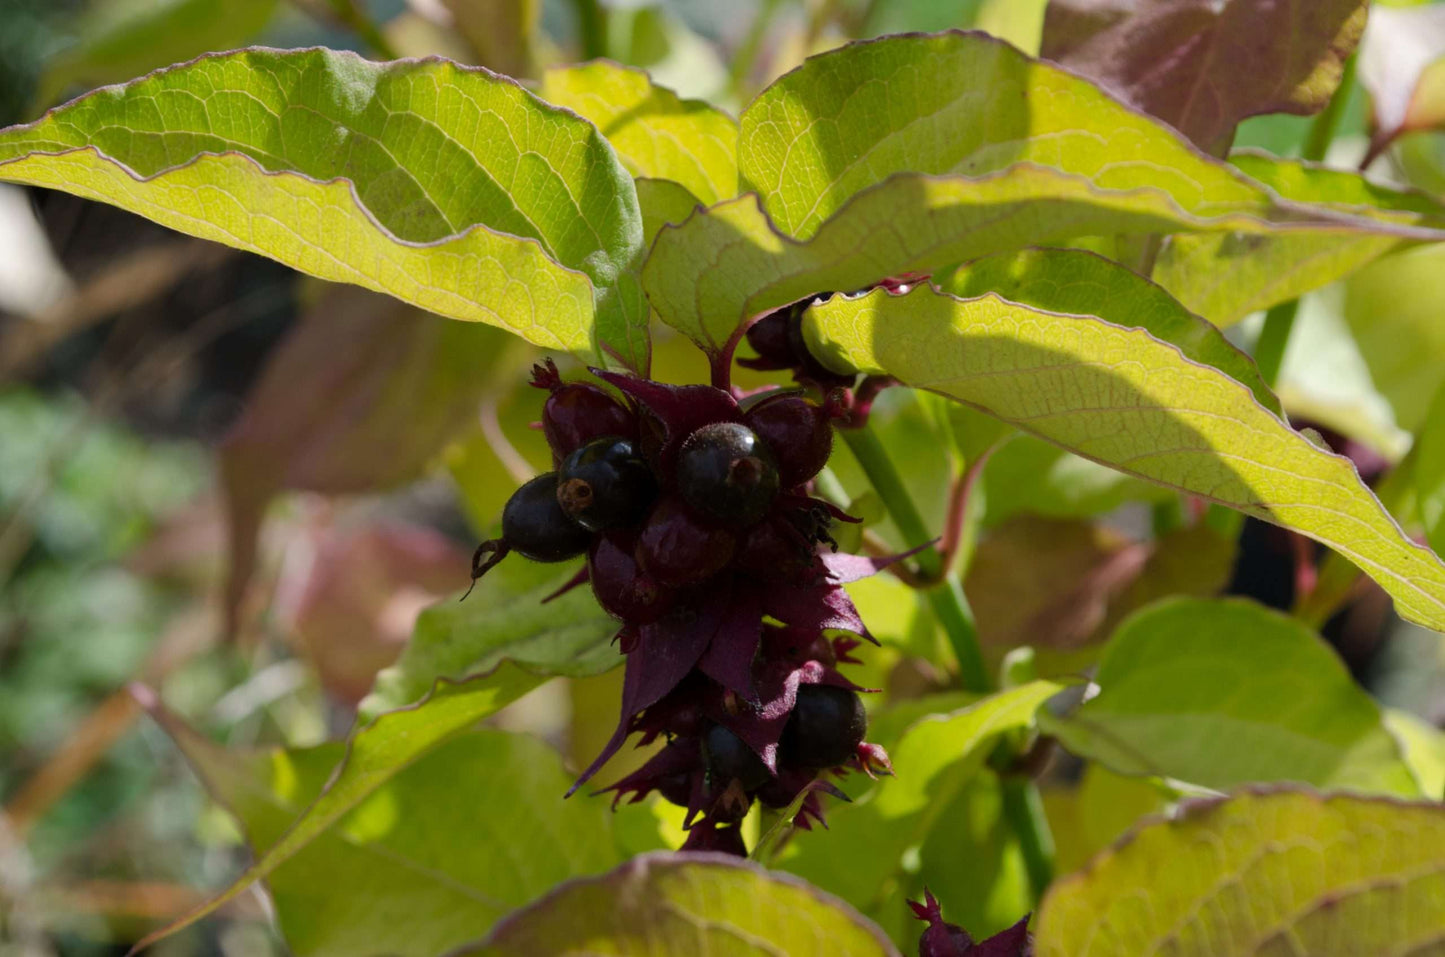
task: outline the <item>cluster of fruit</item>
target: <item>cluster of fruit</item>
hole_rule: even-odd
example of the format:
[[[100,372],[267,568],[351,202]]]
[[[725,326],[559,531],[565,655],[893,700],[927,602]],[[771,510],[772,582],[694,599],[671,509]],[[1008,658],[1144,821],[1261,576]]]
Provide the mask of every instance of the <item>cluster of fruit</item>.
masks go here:
[[[811,496],[811,481],[827,462],[833,445],[833,420],[847,412],[840,394],[815,403],[796,392],[776,391],[745,397],[705,385],[676,386],[595,369],[593,373],[621,395],[590,383],[563,381],[551,360],[534,368],[533,384],[549,392],[541,421],[556,467],[521,487],[504,508],[501,537],[478,547],[472,577],[480,577],[512,550],[536,561],[555,562],[586,554],[586,565],[567,587],[589,583],[601,607],[622,622],[617,640],[626,658],[621,720],[609,744],[573,787],[574,792],[635,732],[643,746],[663,737],[667,742],[642,768],[607,789],[637,801],[653,791],[688,809],[686,848],[746,853],[737,827],[754,799],[777,809],[800,803],[794,820],[801,826],[822,818],[818,792],[840,793],[819,774],[852,768],[870,773],[888,768],[883,750],[863,742],[867,718],[856,687],[836,669],[868,634],[842,585],[879,569],[881,561],[838,553],[828,530],[834,521],[854,521],[831,503]]]

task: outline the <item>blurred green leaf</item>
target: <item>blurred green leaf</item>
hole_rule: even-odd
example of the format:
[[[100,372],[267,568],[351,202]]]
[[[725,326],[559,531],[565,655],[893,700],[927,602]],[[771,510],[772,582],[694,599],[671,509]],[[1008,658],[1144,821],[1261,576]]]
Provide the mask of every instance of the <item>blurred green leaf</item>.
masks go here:
[[[377,953],[429,957],[483,935],[504,915],[571,877],[605,871],[623,859],[611,835],[613,816],[602,801],[563,801],[569,779],[557,754],[540,740],[493,730],[472,730],[448,742],[400,772],[268,875],[267,883],[289,951],[301,957],[349,957]],[[345,751],[339,743],[301,750],[225,751],[161,708],[153,713],[185,755],[211,795],[236,817],[258,857],[280,841],[303,809],[316,797]]]
[[[1385,708],[1383,712],[1384,723],[1399,743],[1405,760],[1419,783],[1421,792],[1427,798],[1445,801],[1445,732],[1414,715],[1394,708]]]
[[[984,525],[994,528],[1020,513],[1060,518],[1086,518],[1105,514],[1130,501],[1161,501],[1174,497],[1178,493],[1084,458],[1031,435],[1021,433],[1011,438],[992,454],[980,481],[985,494]]]
[[[1343,278],[1402,245],[1400,240],[1364,232],[1349,237],[1285,231],[1268,236],[1176,234],[1164,245],[1151,276],[1191,310],[1220,326],[1231,325],[1253,312],[1289,300]],[[1357,173],[1251,153],[1232,154],[1231,163],[1287,200],[1388,223],[1438,228],[1445,226],[1445,205],[1424,194],[1376,185]]]
[[[52,59],[41,76],[37,99],[41,108],[51,106],[56,98],[77,85],[89,87],[125,80],[210,52],[244,46],[264,29],[276,11],[277,0],[228,0],[219,4],[211,0],[101,0],[90,5],[74,23],[75,43]]]
[[[1070,789],[1044,788],[1043,797],[1057,849],[1056,866],[1059,873],[1066,874],[1083,868],[1093,856],[1109,847],[1147,815],[1163,812],[1169,803],[1168,796],[1155,779],[1118,775],[1099,763],[1086,763],[1077,787]]]
[[[565,111],[544,104],[511,81],[442,61],[399,61],[385,65],[322,49],[291,51],[254,49],[206,57],[83,97],[32,124],[0,131],[0,179],[46,186],[118,205],[176,229],[278,259],[321,278],[356,283],[446,316],[496,324],[541,345],[601,356],[641,370],[647,366],[647,311],[630,269],[641,251],[641,220],[631,179],[596,128]]]
[[[1143,329],[1153,337],[1178,347],[1186,359],[1213,367],[1248,387],[1261,405],[1278,415],[1281,411],[1279,403],[1252,360],[1231,343],[1213,325],[1191,313],[1161,287],[1117,263],[1087,251],[1071,249],[1030,249],[986,257],[933,280],[943,292],[966,299],[993,293],[1001,298],[1058,313],[1097,317],[1118,326]]]
[[[504,661],[534,673],[538,683],[549,675],[589,676],[622,664],[622,657],[611,643],[620,625],[598,607],[589,587],[583,585],[547,603],[542,600],[569,581],[579,569],[578,564],[548,565],[513,556],[486,575],[464,602],[449,598],[421,612],[410,640],[396,664],[380,672],[370,695],[360,705],[363,719],[414,703],[425,696],[440,679],[463,681],[471,676],[490,672]]]
[[[1398,426],[1412,432],[1424,428],[1430,403],[1445,380],[1445,324],[1439,320],[1445,301],[1445,246],[1435,245],[1409,250],[1390,256],[1351,276],[1346,285],[1344,314],[1375,384],[1393,407]]]
[[[1445,563],[1407,538],[1361,481],[1349,461],[1317,449],[1308,439],[1259,405],[1247,389],[1211,368],[1186,361],[1177,349],[1136,330],[1126,330],[1088,318],[1060,316],[990,298],[962,301],[919,287],[903,297],[878,290],[857,298],[835,297],[806,311],[803,330],[815,355],[836,368],[897,376],[905,384],[949,395],[1081,454],[1301,532],[1355,560],[1395,598],[1402,617],[1445,630]]]
[[[569,108],[595,124],[616,150],[623,163],[634,176],[670,180],[686,188],[697,200],[709,205],[737,194],[737,122],[725,113],[701,101],[680,99],[673,91],[654,84],[645,72],[606,61],[596,61],[581,65],[547,70],[539,94],[548,102]]]
[[[1383,722],[1379,708],[1355,682],[1334,651],[1311,630],[1288,617],[1243,600],[1210,601],[1173,598],[1129,617],[1111,638],[1094,680],[1102,690],[1066,718],[1047,717],[1042,724],[1069,750],[1125,774],[1169,777],[1210,788],[1225,789],[1252,782],[1295,782],[1417,798],[1421,791]]]
[[[1152,115],[1161,118],[1211,152],[1224,152],[1238,122],[1250,116],[1280,112],[1311,115],[1328,103],[1365,28],[1369,0],[1320,0],[1300,6],[1253,0],[1051,0],[1046,14],[1041,52],[1050,59],[1090,77]]]
[[[834,804],[827,809],[829,830],[795,835],[776,864],[844,898],[867,913],[886,903],[907,851],[924,843],[958,793],[982,768],[994,742],[1004,734],[1030,727],[1041,704],[1061,689],[1060,685],[1040,680],[987,697],[959,710],[921,716],[888,748],[896,776],[879,781],[848,804]]]
[[[1417,438],[1417,449],[1414,476],[1418,507],[1428,541],[1438,551],[1445,551],[1445,383],[1439,387]]]
[[[533,76],[535,67],[535,40],[542,8],[542,0],[438,0],[452,16],[455,28],[475,52],[479,64],[511,77],[521,78]]]
[[[665,853],[640,856],[602,877],[567,882],[540,901],[513,914],[484,941],[456,952],[460,955],[535,957],[548,954],[590,953],[634,957],[657,954],[785,954],[791,957],[898,957],[898,952],[880,930],[839,900],[786,875],[769,872],[750,863],[716,855]]]
[[[1445,860],[1445,807],[1343,795],[1272,791],[1190,803],[1173,819],[1146,824],[1079,873],[1056,882],[1046,896],[1035,921],[1035,948],[1039,957],[1098,957],[1115,954],[1201,957],[1212,955],[1428,953],[1437,946],[1445,917],[1445,901],[1440,892],[1441,862]]]

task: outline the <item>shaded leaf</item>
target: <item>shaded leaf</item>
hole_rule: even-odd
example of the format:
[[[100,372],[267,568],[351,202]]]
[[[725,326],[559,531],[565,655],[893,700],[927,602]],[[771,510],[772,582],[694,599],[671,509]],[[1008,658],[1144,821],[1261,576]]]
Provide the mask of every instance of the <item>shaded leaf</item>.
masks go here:
[[[1360,50],[1359,80],[1371,96],[1374,132],[1370,150],[1372,157],[1404,132],[1440,128],[1445,122],[1445,9],[1431,5],[1402,9],[1378,4],[1373,10]]]
[[[1314,632],[1288,617],[1243,600],[1207,601],[1174,598],[1129,617],[1110,640],[1094,679],[1101,691],[1066,718],[1048,717],[1043,724],[1073,753],[1099,761],[1119,773],[1168,777],[1219,790],[1253,782],[1293,782],[1415,797],[1421,793],[1371,697],[1355,683],[1336,653]]]
[[[1438,551],[1445,550],[1445,383],[1437,391],[1418,437],[1414,481],[1419,511],[1428,541]]]
[[[1055,864],[1058,872],[1064,874],[1080,869],[1097,853],[1109,847],[1145,816],[1164,812],[1169,804],[1169,796],[1155,779],[1118,775],[1098,763],[1089,762],[1085,766],[1077,786],[1068,790],[1045,787],[1042,796],[1057,849]]]
[[[699,201],[710,204],[737,194],[737,123],[729,115],[701,101],[680,99],[672,90],[654,84],[645,72],[608,61],[595,61],[581,65],[546,70],[539,92],[550,103],[569,108],[594,123],[613,145],[624,165],[634,176],[670,180],[686,188]]]
[[[379,521],[355,529],[326,528],[311,543],[309,567],[292,578],[300,594],[287,611],[288,637],[311,663],[325,689],[352,705],[364,698],[378,671],[394,663],[412,632],[418,613],[443,595],[461,590],[468,582],[468,556],[448,538],[429,527],[392,521]]]
[[[722,854],[665,853],[640,856],[602,877],[571,881],[499,924],[485,941],[457,952],[470,955],[536,957],[541,955],[585,952],[629,957],[663,953],[693,953],[846,957],[898,955],[898,951],[881,931],[842,901],[792,878]]]
[[[352,287],[335,287],[329,291],[272,354],[249,396],[245,411],[220,446],[220,467],[230,527],[231,570],[227,591],[228,611],[237,613],[256,558],[256,538],[268,501],[281,490],[302,490],[334,494],[366,492],[394,487],[419,477],[449,441],[476,425],[478,404],[488,385],[486,377],[505,341],[498,331],[432,316],[387,298]]]
[[[1093,78],[1148,113],[1166,121],[1212,152],[1225,153],[1236,125],[1246,117],[1275,112],[1310,114],[1324,107],[1339,84],[1345,63],[1364,31],[1369,4],[1364,0],[1315,0],[1306,4],[1259,0],[1051,0],[1045,14],[1042,55]]]
[[[1353,236],[1297,234],[1261,236],[1230,234],[1177,234],[1170,237],[1161,251],[1151,276],[1190,309],[1220,327],[1233,324],[1251,313],[1291,299],[1345,277],[1400,246],[1402,241],[1383,235],[1363,232]],[[1230,156],[1234,165],[1288,200],[1325,208],[1340,214],[1370,218],[1385,223],[1433,228],[1445,227],[1445,205],[1423,193],[1380,186],[1351,171],[1336,170],[1301,161],[1244,152]]]
[[[984,698],[955,712],[927,714],[911,724],[893,744],[885,739],[896,776],[879,781],[863,794],[852,794],[853,804],[831,804],[827,811],[828,831],[797,835],[775,863],[870,912],[882,904],[896,875],[902,870],[905,851],[923,842],[963,786],[980,771],[998,736],[1032,726],[1036,710],[1062,686],[1050,682],[1037,681]]]
[[[567,879],[615,866],[621,858],[612,836],[612,815],[603,803],[561,800],[569,779],[555,751],[534,738],[492,730],[473,730],[453,739],[404,770],[269,875],[266,881],[289,951],[301,957],[349,957],[376,953],[429,957],[485,934],[505,914]],[[236,817],[258,856],[280,839],[302,808],[315,797],[343,752],[338,743],[300,750],[225,751],[160,707],[151,711],[179,747],[213,797]]]
[[[1144,823],[1129,839],[1094,860],[1088,869],[1053,884],[1035,922],[1035,948],[1040,957],[1097,957],[1104,954],[1241,955],[1429,953],[1437,949],[1445,916],[1440,886],[1445,865],[1445,807],[1375,798],[1264,790],[1188,804],[1177,819]]]
[[[1174,492],[1074,454],[1032,435],[1017,433],[992,454],[981,479],[985,502],[984,525],[994,527],[1021,513],[1060,518],[1085,518],[1105,514],[1130,501],[1161,501],[1174,496]]]
[[[836,297],[807,311],[803,329],[815,354],[831,366],[896,376],[906,384],[951,396],[1071,450],[1148,479],[1201,496],[1315,538],[1354,561],[1394,597],[1401,616],[1445,630],[1445,564],[1409,540],[1363,484],[1347,459],[1323,451],[1258,404],[1246,388],[1212,369],[1189,362],[1178,351],[1138,330],[1125,330],[1097,319],[1057,316],[990,297],[960,301],[920,287],[904,297],[879,291],[857,298]]]
[[[208,52],[243,46],[263,30],[276,10],[276,0],[235,0],[219,5],[210,0],[166,0],[144,3],[111,0],[89,5],[73,25],[78,36],[74,45],[50,59],[40,78],[36,99],[41,107],[49,107],[57,97],[79,84],[89,87],[125,80]]]
[[[1445,801],[1445,732],[1410,713],[1387,707],[1383,712],[1384,723],[1399,743],[1405,760],[1419,784],[1422,795],[1431,799]]]
[[[542,0],[439,0],[440,5],[450,14],[455,28],[475,53],[480,64],[505,75],[519,78],[532,76],[534,71],[534,41],[541,13]]]
[[[621,664],[624,659],[611,644],[619,624],[599,609],[589,587],[577,588],[547,603],[542,601],[575,576],[577,564],[543,565],[514,556],[488,573],[464,602],[453,596],[423,611],[407,646],[396,664],[380,673],[370,694],[360,707],[366,717],[411,704],[425,695],[439,678],[458,681],[493,669],[504,660],[541,675],[587,676],[600,673]]]
[[[1345,286],[1344,315],[1373,381],[1394,410],[1396,423],[1402,428],[1414,432],[1424,429],[1432,399],[1445,382],[1445,323],[1440,322],[1440,309],[1445,300],[1445,246],[1435,245],[1406,250],[1375,263],[1350,277]]]
[[[1118,326],[1143,329],[1153,337],[1178,347],[1187,359],[1213,367],[1247,386],[1262,406],[1279,415],[1280,403],[1263,379],[1253,361],[1230,342],[1212,324],[1191,313],[1161,287],[1117,263],[1087,251],[1070,249],[1028,249],[1017,252],[986,257],[934,279],[935,285],[948,294],[969,299],[992,291],[1002,298],[1055,312],[1097,317]]]
[[[630,178],[596,128],[495,75],[441,61],[369,62],[351,54],[322,50],[276,51],[261,48],[208,56],[76,100],[30,125],[0,131],[0,178],[67,191],[120,206],[176,229],[259,253],[326,279],[356,283],[450,317],[494,323],[544,346],[613,356],[627,365],[646,368],[646,310],[628,269],[641,251],[641,222]]]

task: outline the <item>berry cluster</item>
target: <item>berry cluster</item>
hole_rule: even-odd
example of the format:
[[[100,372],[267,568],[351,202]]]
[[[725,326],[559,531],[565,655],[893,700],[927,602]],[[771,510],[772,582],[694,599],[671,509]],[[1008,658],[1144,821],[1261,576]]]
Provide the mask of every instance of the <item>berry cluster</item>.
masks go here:
[[[481,544],[472,563],[474,581],[513,550],[536,561],[555,562],[586,554],[587,564],[566,588],[589,583],[600,605],[622,623],[617,639],[626,659],[621,719],[609,743],[571,789],[575,791],[636,732],[642,746],[663,738],[667,742],[643,767],[606,789],[637,802],[653,791],[688,810],[686,847],[746,854],[737,826],[754,800],[778,809],[800,801],[795,824],[823,820],[819,792],[840,794],[818,776],[853,768],[871,774],[889,769],[883,749],[864,743],[866,716],[855,686],[836,669],[868,634],[842,585],[877,571],[887,561],[839,554],[828,530],[834,521],[856,521],[809,491],[832,451],[833,422],[845,409],[837,396],[818,404],[793,391],[746,396],[703,385],[675,386],[595,369],[591,372],[622,396],[590,383],[563,382],[551,360],[534,368],[533,385],[549,392],[541,420],[556,469],[524,484],[504,507],[501,538]]]

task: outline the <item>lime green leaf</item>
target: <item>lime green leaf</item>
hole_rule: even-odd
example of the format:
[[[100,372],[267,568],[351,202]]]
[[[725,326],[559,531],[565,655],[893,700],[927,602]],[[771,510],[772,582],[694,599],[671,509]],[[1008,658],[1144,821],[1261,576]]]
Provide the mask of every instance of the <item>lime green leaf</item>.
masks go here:
[[[905,851],[923,842],[960,789],[979,771],[999,735],[1031,726],[1041,704],[1062,688],[1056,683],[1037,681],[980,700],[960,710],[924,717],[909,727],[894,745],[886,740],[896,777],[882,779],[850,804],[831,804],[827,810],[829,830],[796,835],[777,861],[778,865],[870,912],[882,903],[892,879],[902,868]]]
[[[453,739],[398,774],[269,875],[267,884],[289,952],[302,957],[347,957],[376,953],[429,957],[483,936],[503,916],[564,880],[614,867],[622,859],[612,835],[613,816],[603,802],[562,800],[570,779],[555,751],[533,737],[476,729]],[[214,798],[234,814],[258,856],[281,839],[298,814],[319,792],[345,750],[339,743],[292,751],[227,752],[215,746],[162,709],[152,711],[180,748]]]
[[[667,853],[642,855],[602,877],[572,881],[498,925],[486,941],[456,953],[481,957],[533,957],[550,954],[587,954],[641,957],[657,954],[787,955],[794,957],[898,957],[898,952],[878,928],[839,900],[787,875],[769,872],[753,864],[712,855]]]
[[[1415,469],[1415,487],[1420,515],[1424,525],[1428,541],[1437,552],[1445,549],[1445,383],[1438,389],[1417,441],[1418,447]]]
[[[725,113],[701,101],[680,99],[673,91],[654,84],[645,72],[608,61],[596,61],[582,65],[547,70],[539,93],[548,102],[569,108],[594,123],[612,144],[633,176],[672,180],[685,188],[707,205],[737,194],[737,123]]]
[[[1397,709],[1385,708],[1384,723],[1399,743],[1405,760],[1419,784],[1422,795],[1435,800],[1445,800],[1445,732],[1414,715]]]
[[[1445,245],[1433,245],[1405,251],[1381,260],[1352,276],[1346,284],[1344,315],[1374,382],[1394,410],[1397,425],[1413,432],[1426,428],[1429,407],[1438,389],[1445,385],[1445,324],[1440,321],[1442,305],[1445,301]]]
[[[1355,562],[1393,596],[1402,617],[1445,631],[1445,566],[1433,554],[1410,541],[1364,485],[1347,459],[1324,452],[1261,406],[1245,387],[1210,368],[1187,361],[1178,350],[1140,331],[1123,329],[1098,319],[1059,316],[989,297],[962,301],[923,288],[901,297],[879,290],[859,298],[836,297],[807,311],[804,330],[816,355],[832,366],[898,376],[906,384],[951,396],[1080,454],[1155,482],[1186,491],[1313,537]]]
[[[639,369],[647,364],[646,309],[630,272],[641,251],[641,220],[631,179],[595,128],[566,111],[549,106],[504,78],[441,61],[400,61],[384,65],[328,50],[252,50],[210,56],[81,98],[30,125],[0,131],[0,178],[56,188],[117,205],[188,233],[270,256],[305,272],[382,291],[452,318],[492,322],[546,347],[608,353]]]
[[[506,657],[490,672],[456,683],[440,678],[428,696],[410,707],[384,713],[352,732],[343,759],[318,795],[230,887],[205,904],[149,937],[145,944],[188,926],[238,896],[256,881],[265,879],[415,762],[475,724],[546,681],[545,667],[533,662],[525,667]]]
[[[421,612],[411,638],[396,664],[382,671],[359,711],[366,718],[410,704],[427,695],[439,677],[455,681],[493,670],[504,660],[541,675],[587,676],[600,673],[622,663],[622,657],[611,643],[619,624],[599,609],[588,586],[578,587],[544,605],[543,600],[571,579],[580,568],[572,563],[562,566],[537,563],[514,556],[487,574],[464,602],[450,598]]]
[[[1170,599],[1137,613],[1124,622],[1109,641],[1094,679],[1101,691],[1066,718],[1046,718],[1044,725],[1067,749],[1124,774],[1171,778],[1218,790],[1255,782],[1288,782],[1418,797],[1420,790],[1372,698],[1354,682],[1340,658],[1317,634],[1297,621],[1247,601]]]
[[[109,0],[89,5],[75,23],[76,43],[51,59],[40,79],[37,98],[41,109],[78,84],[88,87],[125,80],[210,51],[236,48],[252,40],[268,24],[276,8],[276,0],[232,0],[220,5],[211,0],[160,0],[138,3],[127,0]]]
[[[1169,795],[1156,779],[1118,775],[1096,763],[1087,763],[1077,786],[1071,789],[1045,788],[1042,795],[1057,848],[1056,867],[1060,873],[1067,873],[1083,867],[1089,859],[1115,842],[1144,816],[1164,811],[1169,803]]]
[[[643,222],[644,239],[650,244],[665,225],[683,223],[699,204],[697,198],[684,187],[668,179],[639,178],[635,181]]]
[[[766,89],[741,115],[740,168],[745,188],[756,189],[780,231],[800,239],[812,235],[854,195],[900,172],[980,177],[1024,162],[1066,171],[1101,192],[1142,191],[1156,204],[1167,199],[1177,215],[1203,218],[1265,210],[1269,197],[1227,165],[1208,158],[1172,129],[1124,105],[1093,84],[1046,61],[1031,59],[1008,45],[983,34],[948,33],[891,37],[853,45],[813,58]]]
[[[1345,277],[1401,245],[1401,239],[1363,231],[1353,236],[1301,233],[1251,237],[1228,234],[1176,234],[1163,246],[1152,276],[1188,308],[1221,327],[1233,324],[1251,313],[1291,299]],[[1233,164],[1287,200],[1387,224],[1434,228],[1445,226],[1445,206],[1424,194],[1378,186],[1357,173],[1253,153],[1237,153],[1230,158]]]
[[[1266,0],[1052,0],[1046,14],[1042,50],[1051,59],[1094,79],[1154,116],[1162,118],[1204,147],[1226,147],[1237,123],[1247,117],[1276,112],[1311,114],[1323,108],[1340,82],[1346,60],[1363,34],[1369,5],[1367,0],[1318,0],[1305,4],[1281,4]]]
[[[1225,338],[1216,327],[1191,313],[1159,286],[1115,262],[1089,252],[1070,249],[1030,249],[983,258],[933,281],[942,291],[966,299],[992,292],[1005,299],[1054,312],[1097,317],[1121,327],[1142,329],[1158,339],[1178,347],[1186,359],[1215,368],[1247,386],[1262,406],[1279,415],[1280,402],[1264,381],[1253,361]]]
[[[1272,791],[1188,803],[1180,818],[1147,823],[1080,873],[1056,882],[1044,899],[1035,923],[1035,949],[1039,957],[1099,957],[1118,954],[1184,957],[1215,955],[1362,954],[1426,954],[1438,949],[1445,913],[1442,878],[1445,873],[1445,807],[1354,796]]]

